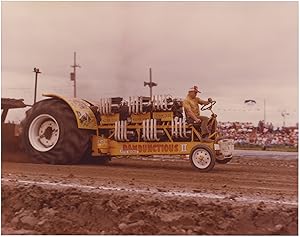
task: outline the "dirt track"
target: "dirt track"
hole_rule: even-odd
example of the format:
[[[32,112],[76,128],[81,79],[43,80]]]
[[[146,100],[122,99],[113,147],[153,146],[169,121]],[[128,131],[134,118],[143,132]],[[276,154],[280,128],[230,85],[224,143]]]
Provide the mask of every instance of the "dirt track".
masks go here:
[[[2,233],[30,233],[53,234],[184,234],[297,234],[298,224],[297,185],[297,159],[290,159],[282,160],[278,159],[242,158],[236,157],[227,165],[216,165],[212,172],[206,173],[200,173],[193,169],[188,161],[181,159],[157,158],[149,161],[138,159],[116,159],[106,166],[88,164],[75,166],[60,166],[13,162],[2,162],[2,208],[3,228]],[[19,161],[20,155],[10,156],[4,156],[4,160]]]

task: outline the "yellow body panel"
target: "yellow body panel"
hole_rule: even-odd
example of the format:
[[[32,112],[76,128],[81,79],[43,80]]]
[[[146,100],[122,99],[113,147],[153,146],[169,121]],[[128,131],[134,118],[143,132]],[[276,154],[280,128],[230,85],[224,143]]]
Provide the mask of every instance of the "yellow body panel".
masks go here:
[[[151,118],[150,113],[147,113],[143,114],[131,114],[131,117],[132,123],[142,123],[144,119],[145,120],[149,119]]]
[[[214,150],[214,143],[186,142],[119,142],[105,138],[93,136],[92,141],[92,151],[93,149],[92,156],[107,155],[113,156],[134,155],[185,155],[190,154],[191,150],[197,145],[204,144]]]
[[[109,154],[110,150],[109,152],[110,139],[101,137],[98,137],[94,135],[93,137],[92,135],[92,155],[94,156],[105,155]]]
[[[95,116],[91,109],[89,107],[89,103],[81,99],[77,98],[71,98],[53,94],[43,94],[43,96],[57,98],[62,100],[68,104],[74,113],[75,116],[77,121],[78,128],[83,129],[97,130],[97,121]]]
[[[153,115],[153,119],[155,119],[160,120],[164,122],[167,121],[172,121],[173,119],[173,112],[154,112]]]
[[[117,112],[117,114],[107,115],[101,115],[101,124],[114,124],[115,122],[120,120],[120,116]]]

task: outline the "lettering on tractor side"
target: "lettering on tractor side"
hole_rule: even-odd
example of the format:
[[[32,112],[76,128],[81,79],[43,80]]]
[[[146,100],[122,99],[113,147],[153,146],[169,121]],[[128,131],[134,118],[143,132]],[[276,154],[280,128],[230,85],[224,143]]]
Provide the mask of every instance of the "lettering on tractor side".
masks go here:
[[[181,144],[181,150],[182,152],[186,152],[187,150],[187,144]]]
[[[128,153],[142,154],[146,154],[168,153],[175,153],[179,152],[179,144],[162,144],[156,143],[158,144],[123,144],[121,150],[119,150],[123,153],[130,154]]]

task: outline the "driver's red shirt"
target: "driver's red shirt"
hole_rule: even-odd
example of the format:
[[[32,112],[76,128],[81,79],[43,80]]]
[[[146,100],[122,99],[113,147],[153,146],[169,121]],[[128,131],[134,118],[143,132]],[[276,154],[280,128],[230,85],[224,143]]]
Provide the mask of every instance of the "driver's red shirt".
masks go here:
[[[202,100],[199,97],[191,98],[188,94],[186,98],[183,102],[183,106],[185,110],[185,111],[190,110],[198,117],[200,116],[199,106],[197,105],[205,105],[209,103],[208,101]]]

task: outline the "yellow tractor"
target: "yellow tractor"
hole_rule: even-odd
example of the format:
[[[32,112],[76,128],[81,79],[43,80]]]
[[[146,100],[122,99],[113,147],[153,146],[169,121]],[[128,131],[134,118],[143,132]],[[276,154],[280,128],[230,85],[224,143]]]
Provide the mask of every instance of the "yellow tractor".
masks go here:
[[[200,171],[208,171],[212,169],[216,162],[224,164],[232,160],[233,140],[218,138],[216,115],[212,112],[212,108],[216,101],[202,107],[201,110],[211,110],[208,126],[210,130],[209,138],[213,142],[204,142],[201,137],[200,128],[193,124],[187,124],[181,99],[177,99],[170,96],[155,95],[151,98],[143,96],[131,97],[127,100],[120,97],[108,98],[103,98],[96,102],[75,98],[69,98],[52,94],[44,94],[50,98],[37,102],[26,114],[26,118],[22,121],[23,133],[23,145],[26,151],[34,161],[53,164],[75,164],[80,162],[84,159],[97,159],[101,161],[109,161],[111,157],[165,155],[189,155],[192,165]]]

